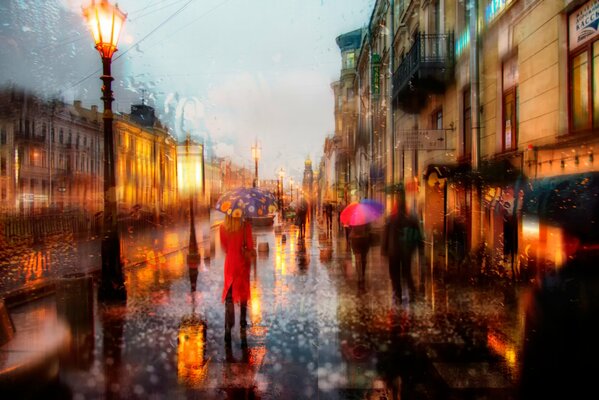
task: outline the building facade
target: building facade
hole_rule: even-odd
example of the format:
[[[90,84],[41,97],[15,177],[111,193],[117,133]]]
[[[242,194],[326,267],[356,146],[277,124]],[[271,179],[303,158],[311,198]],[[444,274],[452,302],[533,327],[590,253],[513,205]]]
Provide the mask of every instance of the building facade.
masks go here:
[[[7,88],[0,95],[0,207],[4,213],[36,213],[48,210],[77,210],[93,215],[103,209],[103,127],[102,114],[95,105],[88,109],[83,107],[79,100],[70,105],[57,100],[45,100],[25,91],[15,88]],[[120,214],[129,214],[133,211],[145,210],[156,215],[171,211],[175,208],[177,200],[176,163],[176,147],[173,139],[155,117],[151,106],[132,106],[132,114],[119,114],[114,117],[117,169],[117,194]]]
[[[594,159],[599,121],[595,53],[599,54],[599,36],[593,28],[599,21],[592,11],[597,1],[567,0],[517,0],[507,1],[485,0],[376,0],[356,56],[352,93],[356,94],[353,136],[346,134],[343,113],[348,84],[341,79],[333,84],[336,97],[334,137],[326,139],[321,180],[333,182],[343,196],[354,189],[358,198],[370,197],[384,201],[391,210],[390,190],[400,184],[405,191],[409,209],[420,217],[427,239],[429,261],[434,265],[456,263],[483,249],[502,272],[510,276],[523,276],[528,263],[534,269],[542,254],[548,253],[551,263],[558,264],[560,252],[553,251],[562,236],[554,225],[538,221],[557,220],[551,201],[541,207],[531,208],[532,187],[560,187],[575,200],[582,193],[593,193],[597,169]],[[337,150],[350,148],[351,156],[337,161]],[[587,216],[594,225],[597,216],[590,211]],[[565,199],[562,210],[577,201]],[[327,183],[321,183],[321,189],[326,199]]]

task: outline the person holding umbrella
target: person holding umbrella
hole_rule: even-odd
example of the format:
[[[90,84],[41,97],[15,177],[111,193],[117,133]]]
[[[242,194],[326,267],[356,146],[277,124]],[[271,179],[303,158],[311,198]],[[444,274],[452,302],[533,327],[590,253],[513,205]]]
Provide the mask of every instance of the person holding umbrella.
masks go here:
[[[224,286],[222,292],[222,300],[225,304],[225,344],[231,344],[231,330],[235,322],[234,303],[240,304],[240,327],[243,339],[247,325],[247,303],[250,298],[250,275],[251,265],[255,258],[255,252],[251,225],[246,219],[250,217],[259,217],[274,213],[276,209],[276,198],[269,192],[263,191],[257,188],[241,188],[226,193],[216,202],[216,209],[225,213],[225,218],[220,227],[220,238],[222,247],[225,253],[224,274]]]
[[[356,260],[356,267],[358,275],[358,281],[359,287],[363,289],[365,285],[365,274],[366,270],[367,256],[371,246],[371,232],[370,223],[374,221],[382,215],[384,210],[383,205],[373,200],[367,199],[363,199],[359,202],[353,202],[343,209],[340,215],[340,222],[345,226],[350,227],[350,231],[348,237],[349,243]]]

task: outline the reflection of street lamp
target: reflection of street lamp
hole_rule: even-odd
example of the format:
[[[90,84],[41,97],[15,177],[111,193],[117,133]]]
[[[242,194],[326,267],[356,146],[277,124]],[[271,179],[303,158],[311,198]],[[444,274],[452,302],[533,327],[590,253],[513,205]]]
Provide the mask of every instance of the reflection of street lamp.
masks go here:
[[[104,217],[101,249],[102,263],[102,275],[99,293],[100,298],[125,300],[127,296],[120,256],[120,241],[117,220],[116,176],[115,167],[112,103],[113,99],[111,85],[113,78],[111,74],[111,57],[117,49],[117,44],[122,26],[126,18],[126,14],[119,10],[117,6],[110,5],[107,0],[102,0],[98,3],[93,0],[91,4],[82,11],[93,35],[96,47],[102,57],[103,71],[102,77],[101,75],[104,106],[103,120],[104,124]]]
[[[203,145],[192,142],[189,134],[182,145],[177,146],[177,165],[178,188],[183,195],[189,197],[190,211],[190,234],[187,261],[189,268],[192,291],[195,291],[195,282],[197,278],[197,270],[200,260],[196,236],[194,211],[195,193],[199,187],[203,187],[204,182],[202,177],[204,176],[202,159],[203,153]]]
[[[260,157],[261,149],[258,144],[257,139],[256,142],[254,146],[252,146],[252,158],[254,159],[255,167],[255,176],[254,180],[253,187],[257,187],[258,185],[258,164]]]
[[[180,382],[189,387],[199,389],[207,376],[208,368],[208,360],[206,356],[206,342],[207,324],[195,314],[195,298],[192,293],[192,314],[184,316],[179,325],[177,343],[177,374]]]
[[[279,201],[280,202],[279,207],[282,213],[282,217],[284,221],[285,218],[284,203],[284,184],[283,180],[285,173],[283,168],[282,167],[279,171],[281,194]]]

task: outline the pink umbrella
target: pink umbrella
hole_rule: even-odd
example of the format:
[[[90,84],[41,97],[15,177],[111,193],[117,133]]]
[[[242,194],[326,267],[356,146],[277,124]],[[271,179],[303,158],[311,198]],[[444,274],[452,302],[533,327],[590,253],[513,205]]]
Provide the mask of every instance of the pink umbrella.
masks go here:
[[[374,221],[383,215],[384,211],[383,205],[375,201],[367,199],[364,199],[359,202],[353,202],[344,208],[340,216],[340,220],[342,224],[352,226],[364,225]]]

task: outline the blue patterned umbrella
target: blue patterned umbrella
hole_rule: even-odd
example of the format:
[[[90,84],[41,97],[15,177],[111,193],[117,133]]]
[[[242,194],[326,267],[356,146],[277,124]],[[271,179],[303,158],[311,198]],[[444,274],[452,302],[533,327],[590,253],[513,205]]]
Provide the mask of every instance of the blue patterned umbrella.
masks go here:
[[[255,188],[238,188],[225,193],[219,199],[216,204],[215,208],[219,211],[234,217],[264,217],[275,212],[277,209],[275,196],[271,192]]]

